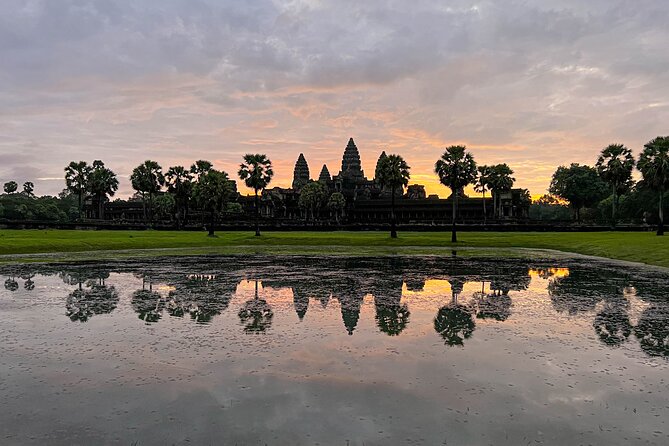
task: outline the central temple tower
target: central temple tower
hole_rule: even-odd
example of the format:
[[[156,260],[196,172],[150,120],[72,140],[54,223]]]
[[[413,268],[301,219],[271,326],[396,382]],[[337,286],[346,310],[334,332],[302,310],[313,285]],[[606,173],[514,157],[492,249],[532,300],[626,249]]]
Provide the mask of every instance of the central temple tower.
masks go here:
[[[354,142],[353,138],[350,138],[343,155],[341,171],[339,175],[342,179],[355,180],[364,180],[364,173],[361,168],[361,162],[359,152]]]

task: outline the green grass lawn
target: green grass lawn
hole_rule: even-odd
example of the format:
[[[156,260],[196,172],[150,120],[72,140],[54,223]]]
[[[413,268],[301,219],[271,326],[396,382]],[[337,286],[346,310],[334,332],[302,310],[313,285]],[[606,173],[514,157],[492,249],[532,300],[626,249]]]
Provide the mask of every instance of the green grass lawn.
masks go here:
[[[4,261],[16,261],[26,254],[47,253],[72,253],[89,251],[173,248],[191,248],[194,253],[220,250],[225,253],[246,252],[274,252],[291,253],[310,252],[365,253],[414,252],[423,254],[454,247],[503,248],[530,248],[549,249],[669,267],[669,236],[659,237],[650,232],[543,233],[495,232],[462,232],[458,234],[459,241],[456,245],[450,244],[450,232],[401,232],[398,239],[391,239],[387,232],[266,232],[260,237],[255,237],[252,232],[220,232],[216,238],[207,237],[205,232],[149,231],[22,230],[0,230],[0,255],[5,255]]]

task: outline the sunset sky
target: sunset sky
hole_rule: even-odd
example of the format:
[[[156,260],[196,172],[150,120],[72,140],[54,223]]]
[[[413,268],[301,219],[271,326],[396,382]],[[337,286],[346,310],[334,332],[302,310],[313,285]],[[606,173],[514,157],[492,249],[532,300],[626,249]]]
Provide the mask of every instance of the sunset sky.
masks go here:
[[[557,165],[572,162],[593,164],[600,149],[616,141],[627,145],[637,154],[648,139],[669,133],[669,2],[665,0],[413,1],[308,0],[278,1],[200,0],[2,0],[0,12],[0,181],[35,181],[37,194],[56,194],[64,187],[63,168],[69,161],[101,159],[120,176],[120,198],[132,194],[128,178],[132,168],[147,158],[157,160],[164,168],[178,164],[189,166],[196,159],[211,159],[216,167],[235,174],[243,153],[266,153],[274,161],[276,175],[273,185],[290,186],[295,158],[303,151],[315,178],[325,162],[333,175],[339,171],[342,153],[349,137],[355,138],[367,176],[372,178],[379,151],[402,154],[412,168],[412,183],[426,184],[429,193],[449,194],[433,175],[433,164],[448,144],[466,144],[480,164],[506,162],[516,171],[517,184],[537,195],[544,193]]]

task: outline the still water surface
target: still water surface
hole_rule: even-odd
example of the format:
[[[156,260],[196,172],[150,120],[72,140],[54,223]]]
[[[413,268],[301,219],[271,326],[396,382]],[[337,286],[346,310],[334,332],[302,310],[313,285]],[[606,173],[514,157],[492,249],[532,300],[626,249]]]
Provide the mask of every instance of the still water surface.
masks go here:
[[[470,259],[427,257],[342,258],[322,257],[194,257],[90,264],[3,267],[0,304],[0,444],[90,444],[389,445],[486,445],[669,444],[669,275],[660,271],[579,260]]]

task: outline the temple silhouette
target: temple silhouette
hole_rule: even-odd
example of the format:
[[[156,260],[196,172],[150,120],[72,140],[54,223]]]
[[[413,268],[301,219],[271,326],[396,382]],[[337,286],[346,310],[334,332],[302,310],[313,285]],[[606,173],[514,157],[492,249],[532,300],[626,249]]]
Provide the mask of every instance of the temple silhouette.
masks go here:
[[[376,178],[370,179],[366,177],[362,167],[360,153],[353,139],[350,138],[343,152],[340,171],[337,175],[332,176],[327,165],[323,165],[317,178],[313,179],[307,159],[304,154],[300,153],[294,167],[292,184],[291,188],[275,187],[267,189],[262,194],[260,213],[263,217],[278,219],[299,219],[304,217],[304,212],[299,206],[299,200],[302,188],[312,181],[317,181],[325,185],[330,194],[340,192],[345,198],[344,220],[350,223],[385,223],[389,221],[390,215],[391,193],[389,189],[382,188]],[[434,195],[426,195],[425,185],[411,184],[404,190],[397,190],[396,215],[399,222],[408,223],[423,223],[450,222],[451,217],[452,195],[445,199]],[[486,219],[495,220],[522,220],[528,218],[529,203],[522,201],[524,189],[511,189],[486,198]],[[461,222],[474,223],[484,222],[484,214],[483,197],[469,197],[462,191],[458,191],[458,218]],[[323,219],[332,219],[332,211],[322,207],[314,218]],[[243,196],[241,200],[247,213],[252,211],[253,201]],[[387,153],[381,152],[377,162],[377,167]],[[498,210],[492,208],[495,197],[499,205]]]

